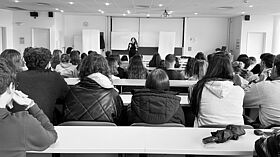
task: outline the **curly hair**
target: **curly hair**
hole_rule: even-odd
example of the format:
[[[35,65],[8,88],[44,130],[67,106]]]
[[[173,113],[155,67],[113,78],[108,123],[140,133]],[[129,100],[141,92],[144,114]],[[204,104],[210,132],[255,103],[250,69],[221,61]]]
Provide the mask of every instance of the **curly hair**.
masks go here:
[[[135,56],[131,58],[128,68],[128,78],[131,79],[146,79],[148,72],[147,74],[147,70],[144,66],[142,62],[142,59],[140,55],[135,55]]]
[[[11,83],[15,83],[16,77],[16,70],[14,65],[10,62],[4,58],[0,58],[0,94],[2,95],[7,89]]]
[[[96,55],[89,55],[85,58],[84,58],[82,62],[79,71],[80,69],[79,77],[82,79],[86,77],[91,74],[95,73],[99,73],[98,72],[110,78],[110,70],[107,61],[103,56],[99,54],[94,54]]]
[[[24,65],[22,58],[21,60],[21,56],[20,52],[16,51],[18,50],[11,49],[7,49],[5,50],[1,53],[0,57],[2,57],[9,61],[15,66],[16,70],[16,72],[20,72],[22,71],[23,63]]]
[[[51,54],[50,50],[40,47],[42,48],[31,48],[27,51],[25,51],[23,56],[25,60],[27,68],[30,70],[41,70],[45,69],[48,64],[49,63],[51,58]]]

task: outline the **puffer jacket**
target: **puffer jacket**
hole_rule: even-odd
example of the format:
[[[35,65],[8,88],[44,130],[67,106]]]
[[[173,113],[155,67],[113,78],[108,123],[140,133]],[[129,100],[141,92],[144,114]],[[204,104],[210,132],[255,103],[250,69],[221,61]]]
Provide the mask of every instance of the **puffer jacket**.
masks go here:
[[[130,124],[135,123],[148,123],[152,124],[173,123],[177,123],[185,125],[185,120],[183,111],[181,105],[180,107],[180,102],[181,98],[176,96],[174,92],[166,91],[161,91],[146,89],[139,89],[137,90],[133,90],[132,93],[133,94],[131,103],[128,107],[128,121]]]
[[[77,85],[71,87],[66,97],[65,107],[65,111],[64,113],[66,121],[73,120],[93,121],[112,122],[118,125],[121,123],[121,115],[123,108],[123,104],[122,100],[117,91],[113,88],[107,87],[98,81],[96,81],[88,77],[82,79]],[[99,80],[106,79],[107,78],[102,78]]]

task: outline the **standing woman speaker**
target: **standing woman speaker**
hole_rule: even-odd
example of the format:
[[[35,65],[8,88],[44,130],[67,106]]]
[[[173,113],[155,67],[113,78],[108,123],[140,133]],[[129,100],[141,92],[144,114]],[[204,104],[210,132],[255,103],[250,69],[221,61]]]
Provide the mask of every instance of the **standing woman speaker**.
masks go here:
[[[135,37],[132,37],[130,43],[128,44],[129,58],[133,57],[137,52],[138,50],[138,45],[137,41]]]

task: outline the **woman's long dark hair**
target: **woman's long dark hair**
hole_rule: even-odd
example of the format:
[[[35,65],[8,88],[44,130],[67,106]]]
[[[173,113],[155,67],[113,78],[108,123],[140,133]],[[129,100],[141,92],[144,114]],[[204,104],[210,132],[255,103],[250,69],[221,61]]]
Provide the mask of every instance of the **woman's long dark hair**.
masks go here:
[[[130,63],[129,64],[127,74],[128,72],[128,79],[146,79],[147,75],[147,70],[144,65],[143,65],[141,56],[140,55],[136,55],[130,59]]]
[[[194,87],[192,92],[190,101],[193,114],[196,116],[197,116],[200,109],[201,98],[203,89],[206,83],[210,81],[218,81],[233,80],[233,72],[232,68],[229,54],[223,52],[219,52],[215,54],[209,63],[209,65],[206,73],[204,77],[199,81],[197,83]]]

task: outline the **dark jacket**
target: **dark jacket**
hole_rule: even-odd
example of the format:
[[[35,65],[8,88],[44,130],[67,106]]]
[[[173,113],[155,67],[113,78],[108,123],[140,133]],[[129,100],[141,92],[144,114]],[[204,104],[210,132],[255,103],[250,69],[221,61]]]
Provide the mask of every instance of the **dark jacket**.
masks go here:
[[[1,125],[0,134],[0,157],[26,157],[26,151],[39,151],[44,150],[56,141],[57,137],[57,133],[47,117],[39,107],[36,104],[27,111],[22,111],[15,113],[10,113],[7,109],[1,108],[0,111],[0,127]]]
[[[48,117],[52,123],[53,122],[55,121],[54,117],[54,113],[55,105],[58,104],[64,104],[64,99],[69,89],[66,82],[64,80],[60,75],[59,73],[48,70],[41,71],[37,70],[29,70],[17,74],[17,81],[18,85],[16,88],[26,94],[32,99],[35,101]]]
[[[65,104],[65,121],[74,120],[95,121],[112,122],[117,124],[121,124],[121,115],[123,108],[123,103],[121,98],[116,90],[112,88],[108,89],[104,88],[95,81],[87,77],[82,79],[77,85],[71,87],[66,97]]]
[[[169,80],[184,80],[184,76],[178,71],[170,69],[165,69],[165,71],[167,74],[169,78]]]
[[[140,89],[136,90],[133,90],[132,93],[133,94],[132,98],[131,103],[128,107],[128,121],[130,124],[135,123],[143,123],[157,124],[166,123],[179,123],[185,125],[185,120],[183,111],[181,106],[180,105],[180,100],[181,98],[176,96],[174,92],[163,91],[159,91],[147,89]]]

